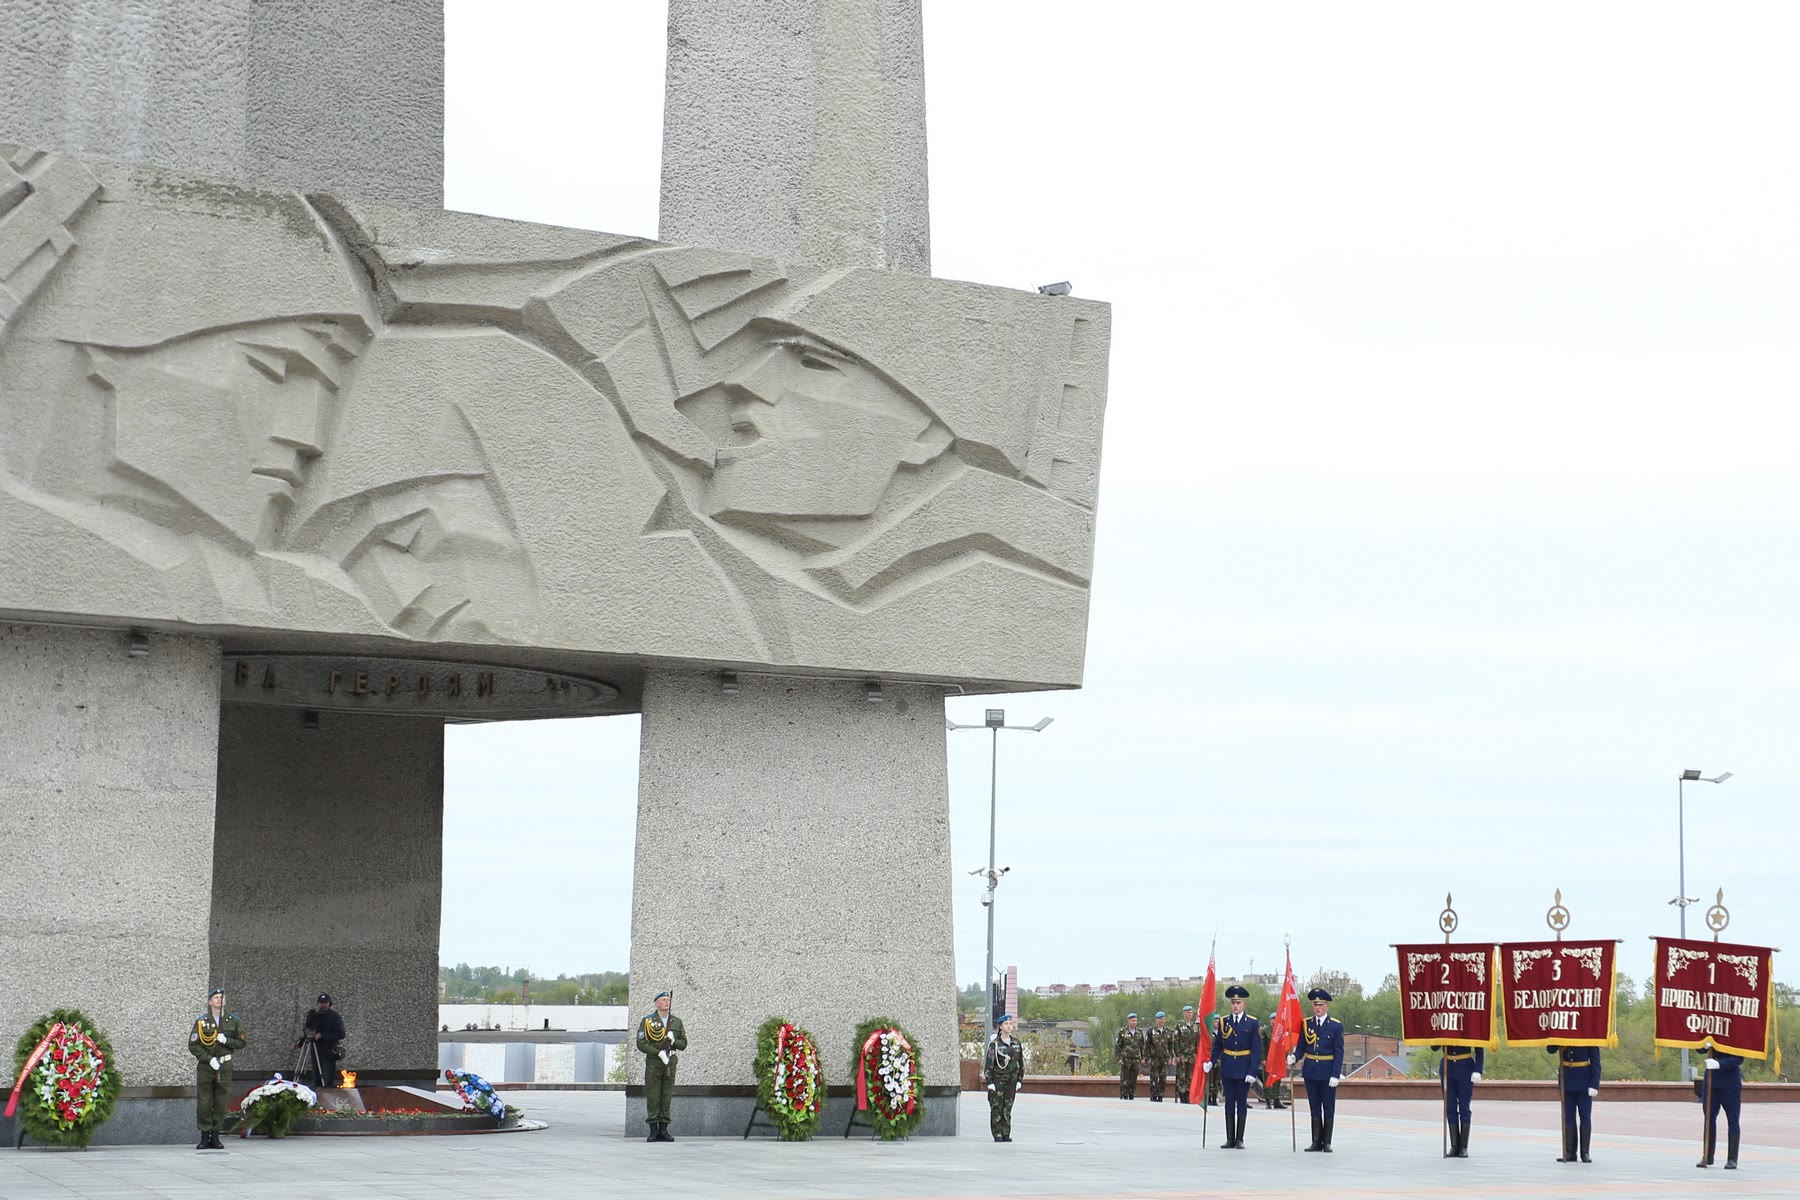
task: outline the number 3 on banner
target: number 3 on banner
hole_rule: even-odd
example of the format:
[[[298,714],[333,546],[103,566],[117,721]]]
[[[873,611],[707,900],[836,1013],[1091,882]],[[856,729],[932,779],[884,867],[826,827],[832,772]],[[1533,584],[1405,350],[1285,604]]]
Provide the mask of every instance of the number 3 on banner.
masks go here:
[[[1450,964],[1444,963],[1441,968],[1441,983],[1448,986],[1450,973]]]
[[[1553,981],[1560,981],[1561,968],[1562,962],[1560,958],[1552,959],[1552,977]]]

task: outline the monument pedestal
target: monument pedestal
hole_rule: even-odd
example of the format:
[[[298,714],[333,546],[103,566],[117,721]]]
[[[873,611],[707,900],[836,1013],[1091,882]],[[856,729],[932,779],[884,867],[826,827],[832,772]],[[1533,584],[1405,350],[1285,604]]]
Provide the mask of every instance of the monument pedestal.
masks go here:
[[[193,1061],[186,1049],[185,1026],[201,1011],[208,986],[220,654],[212,640],[152,634],[136,656],[128,632],[0,623],[0,861],[0,1026],[7,1046],[34,1021],[57,1007],[80,1007],[109,1037],[129,1095],[169,1109],[166,1089],[193,1087]],[[128,1100],[113,1123],[139,1141],[161,1140],[162,1118],[141,1129]],[[190,1103],[182,1137],[193,1127]]]
[[[226,703],[221,710],[218,764],[218,823],[210,893],[212,965],[246,1031],[251,1046],[239,1056],[241,1074],[291,1073],[303,1018],[321,992],[331,993],[347,1027],[347,1065],[367,1083],[430,1085],[436,1073],[437,980],[443,861],[443,720],[436,718],[333,712],[317,713],[318,728],[308,729],[298,710]]]
[[[670,988],[692,1046],[679,1060],[671,1133],[741,1136],[754,1103],[755,1033],[762,1020],[779,1013],[808,1028],[817,1041],[831,1086],[849,1085],[853,1032],[866,1017],[891,1016],[914,1035],[925,1067],[929,1106],[921,1134],[954,1134],[959,1081],[943,690],[936,686],[883,683],[880,702],[869,702],[862,682],[745,675],[735,695],[723,692],[718,673],[650,673],[644,693],[630,976],[634,1018],[650,1012],[656,992]],[[631,1046],[626,1136],[644,1136],[643,1059]],[[826,1128],[841,1134],[850,1100],[836,1095],[827,1107]]]

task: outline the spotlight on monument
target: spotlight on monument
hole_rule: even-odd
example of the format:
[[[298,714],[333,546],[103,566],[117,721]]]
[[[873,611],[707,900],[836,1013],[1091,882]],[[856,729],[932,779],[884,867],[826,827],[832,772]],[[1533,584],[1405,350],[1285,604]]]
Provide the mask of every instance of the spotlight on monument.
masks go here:
[[[129,634],[128,655],[134,657],[146,657],[150,651],[149,639],[147,631],[140,629],[132,629]]]
[[[739,694],[739,681],[737,672],[726,670],[720,672],[720,689],[722,694],[729,696]]]
[[[984,725],[989,728],[1002,728],[1005,724],[1005,711],[1001,709],[986,709]]]
[[[1039,294],[1047,296],[1066,296],[1072,293],[1072,285],[1068,280],[1042,285],[1037,288]]]
[[[872,680],[864,683],[864,697],[866,701],[873,703],[883,702],[885,698],[879,681]]]

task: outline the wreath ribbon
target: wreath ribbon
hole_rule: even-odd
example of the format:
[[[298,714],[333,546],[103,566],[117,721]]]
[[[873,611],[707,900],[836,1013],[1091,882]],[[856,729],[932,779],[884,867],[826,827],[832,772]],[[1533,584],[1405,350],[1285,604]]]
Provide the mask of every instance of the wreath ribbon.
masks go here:
[[[58,1022],[51,1025],[45,1036],[37,1045],[23,1067],[11,1092],[3,1114],[6,1119],[15,1115],[20,1094],[24,1084],[52,1042],[59,1035],[63,1028],[63,1024]]]
[[[899,1042],[901,1046],[911,1054],[912,1048],[903,1035],[896,1029],[877,1029],[866,1039],[858,1056],[857,1085],[857,1102],[859,1111],[865,1111],[869,1108],[867,1082],[867,1058],[870,1051],[884,1033],[891,1033]],[[916,1090],[909,1087],[909,1094],[905,1110],[910,1116],[915,1110],[915,1100],[911,1092]]]

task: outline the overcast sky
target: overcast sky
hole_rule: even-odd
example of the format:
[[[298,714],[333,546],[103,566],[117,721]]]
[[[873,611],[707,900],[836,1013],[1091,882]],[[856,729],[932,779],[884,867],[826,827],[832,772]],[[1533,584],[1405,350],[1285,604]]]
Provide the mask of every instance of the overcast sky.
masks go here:
[[[1472,939],[1535,939],[1558,886],[1581,934],[1627,938],[1622,970],[1645,973],[1649,934],[1676,930],[1676,775],[1687,766],[1736,778],[1687,788],[1689,896],[1725,889],[1736,939],[1800,949],[1795,840],[1800,833],[1800,405],[1800,157],[1792,126],[1800,107],[1800,8],[1784,4],[1282,4],[925,0],[934,274],[1022,288],[1058,279],[1115,306],[1086,689],[1005,698],[1014,721],[1056,718],[1045,734],[1007,734],[1001,744],[999,962],[1018,964],[1025,986],[1202,972],[1215,927],[1221,970],[1278,969],[1286,934],[1299,970],[1340,966],[1372,985],[1393,968],[1389,942],[1431,939],[1447,891]],[[628,234],[656,234],[665,14],[663,3],[448,2],[446,197],[451,208]],[[571,972],[627,966],[638,728],[636,717],[450,728],[442,958]],[[970,867],[986,864],[988,736],[969,732],[950,743],[959,980],[980,978],[986,929]],[[978,721],[983,701],[959,701],[951,715]]]

